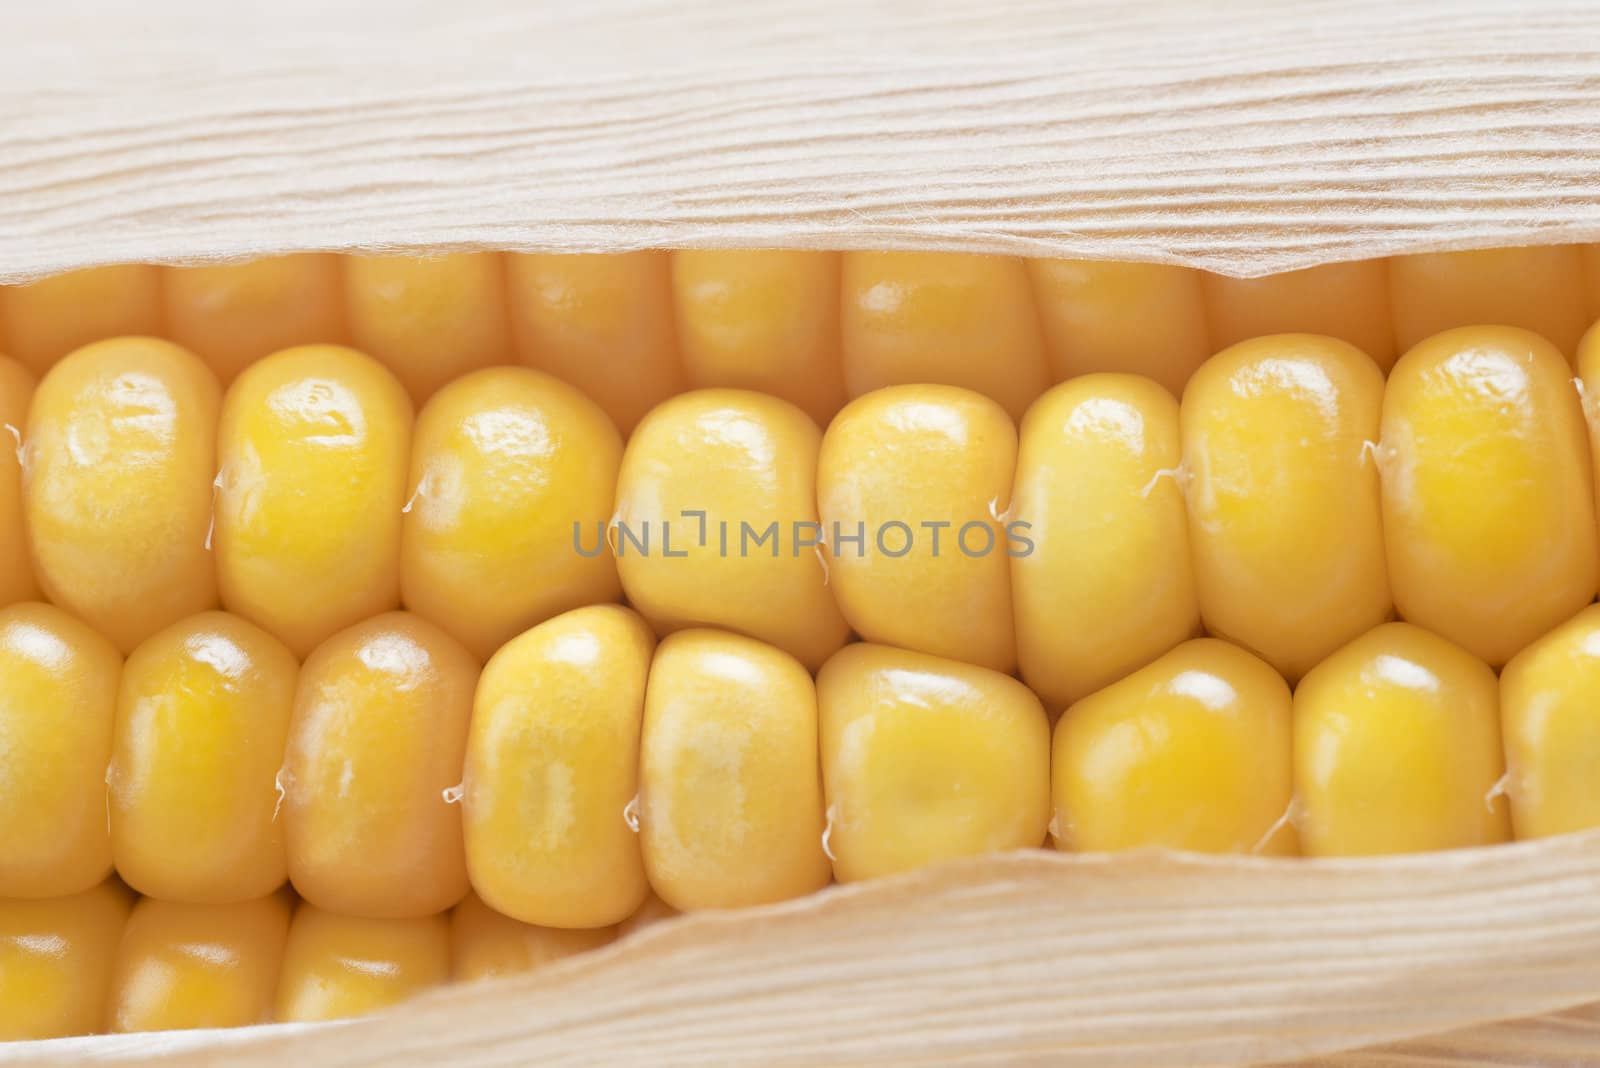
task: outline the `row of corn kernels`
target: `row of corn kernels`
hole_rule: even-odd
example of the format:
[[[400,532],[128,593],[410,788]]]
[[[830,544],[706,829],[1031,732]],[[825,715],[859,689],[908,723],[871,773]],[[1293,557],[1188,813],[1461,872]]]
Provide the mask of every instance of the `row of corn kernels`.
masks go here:
[[[1060,848],[1101,851],[1148,847],[1324,856],[1452,849],[1544,835],[1600,826],[1593,767],[1600,754],[1600,607],[1591,606],[1519,654],[1499,679],[1480,658],[1410,623],[1383,623],[1324,659],[1293,690],[1266,662],[1217,638],[1194,639],[1066,709],[1052,731],[1040,700],[1016,679],[981,667],[867,642],[841,648],[813,678],[795,658],[757,640],[709,628],[680,631],[660,642],[630,608],[599,604],[559,615],[510,641],[483,668],[448,635],[413,615],[392,612],[335,634],[300,667],[277,640],[239,618],[208,612],[155,635],[124,663],[108,643],[52,605],[26,604],[0,610],[0,730],[10,746],[0,800],[0,898],[43,898],[82,891],[115,870],[149,897],[211,905],[269,895],[285,881],[320,909],[378,918],[421,917],[452,907],[472,888],[494,909],[527,923],[566,928],[611,926],[638,910],[651,890],[675,909],[737,907],[795,898],[827,885],[893,874],[947,859],[1043,845],[1049,828]]]
[[[520,360],[580,386],[628,433],[652,406],[685,388],[746,387],[789,399],[824,425],[848,399],[890,384],[926,382],[963,386],[992,397],[1016,418],[1050,382],[1098,370],[1146,374],[1176,393],[1205,356],[1240,340],[1272,333],[1303,332],[1339,337],[1363,349],[1384,369],[1418,340],[1447,328],[1489,322],[1520,326],[1544,335],[1570,356],[1586,323],[1600,316],[1600,251],[1589,246],[1551,246],[1412,256],[1335,265],[1242,281],[1169,266],[925,253],[691,252],[580,256],[461,254],[431,258],[299,255],[235,265],[178,269],[126,266],[88,270],[24,287],[0,287],[0,347],[40,374],[65,353],[91,341],[122,335],[165,336],[193,350],[228,384],[250,362],[276,350],[306,343],[347,343],[372,354],[397,374],[419,405],[442,384],[473,369]]]
[[[300,902],[284,891],[235,905],[199,905],[139,899],[113,881],[75,895],[43,900],[0,900],[0,1042],[100,1033],[158,1031],[336,1019],[376,1011],[448,979],[456,982],[520,973],[609,943],[619,929],[564,930],[533,927],[501,916],[470,894],[447,915],[387,920],[339,916]],[[655,901],[624,925],[623,931],[650,920]]]
[[[1239,343],[1205,363],[1178,402],[1145,378],[1090,374],[1052,388],[1017,426],[993,400],[953,386],[892,386],[852,401],[823,432],[795,406],[761,393],[695,390],[658,405],[627,441],[580,391],[528,368],[486,368],[444,386],[416,418],[394,376],[354,350],[319,345],[287,350],[252,364],[223,396],[206,366],[174,344],[135,337],[91,344],[56,364],[29,400],[25,370],[0,358],[0,415],[21,441],[20,460],[0,454],[0,605],[45,594],[129,651],[163,625],[219,605],[268,629],[301,658],[337,630],[402,604],[445,628],[481,660],[518,632],[565,609],[626,597],[660,632],[691,625],[721,626],[774,643],[814,670],[850,636],[1014,671],[1055,710],[1146,663],[1201,627],[1256,651],[1291,680],[1394,609],[1497,666],[1594,597],[1600,570],[1589,434],[1567,364],[1548,342],[1514,327],[1449,330],[1416,346],[1385,380],[1365,354],[1336,339],[1281,335]],[[1600,397],[1600,334],[1580,345],[1581,382]]]

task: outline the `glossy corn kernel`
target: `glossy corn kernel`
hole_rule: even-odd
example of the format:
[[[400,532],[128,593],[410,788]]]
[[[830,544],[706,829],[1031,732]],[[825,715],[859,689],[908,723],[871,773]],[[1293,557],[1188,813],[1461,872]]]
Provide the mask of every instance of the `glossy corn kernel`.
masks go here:
[[[359,352],[334,346],[307,346],[281,351],[256,363],[239,376],[225,398],[219,430],[215,536],[216,562],[223,605],[279,637],[302,659],[334,632],[399,605],[400,541],[413,413],[405,391],[389,372]]]
[[[161,331],[159,268],[143,265],[117,265],[68,272],[30,284],[0,287],[0,350],[24,363],[36,375],[41,376],[59,359],[88,343],[120,336],[158,335]]]
[[[1600,827],[1600,674],[1600,606],[1589,607],[1519,653],[1500,673],[1500,707],[1508,773],[1507,786],[1513,827],[1519,840]]]
[[[1497,666],[1595,597],[1600,552],[1582,411],[1563,358],[1547,341],[1526,331],[1507,327],[1469,327],[1438,334],[1407,352],[1391,374],[1383,403],[1382,454],[1383,513],[1391,587],[1401,615]]]
[[[1057,381],[1097,372],[1116,372],[1140,375],[1154,380],[1177,397],[1192,373],[1211,353],[1201,275],[1191,269],[1157,264],[1034,258],[1027,262],[1052,370]]]
[[[214,376],[194,355],[167,342],[144,338],[119,338],[92,344],[61,360],[39,384],[30,409],[23,463],[24,512],[38,579],[49,599],[81,617],[126,652],[163,626],[216,605],[217,587],[208,542],[216,461],[216,436],[220,390]]]
[[[1444,330],[1475,325],[1516,326],[1541,335],[1569,357],[1590,321],[1584,290],[1584,267],[1579,246],[1540,246],[1421,254],[1395,257],[1390,262],[1390,279],[1396,338],[1403,351]]]
[[[304,903],[296,910],[287,938],[275,1000],[274,1018],[281,1022],[323,1021],[365,1015],[396,1004],[448,980],[450,972],[450,929],[446,915],[398,919],[377,919],[338,915]]]
[[[486,664],[476,692],[464,777],[463,811],[468,864],[474,889],[496,911],[531,924],[567,928],[608,926],[623,920],[639,906],[648,892],[638,837],[628,822],[637,798],[639,743],[647,678],[655,642],[648,626],[637,614],[621,606],[603,605],[578,609],[545,622],[508,643]]]
[[[34,575],[22,505],[22,477],[19,453],[35,383],[33,375],[19,362],[0,355],[0,607],[19,602],[39,599],[40,591]]]
[[[915,652],[861,643],[840,650],[817,677],[822,764],[828,819],[827,846],[838,881],[849,882],[915,869],[941,860],[1042,845],[1050,818],[1050,727],[1038,699],[1021,683],[997,672]]]
[[[163,275],[162,298],[168,336],[200,356],[226,385],[252,362],[284,348],[315,343],[339,343],[345,341],[341,262],[335,255],[301,254],[267,257],[244,263],[168,269]]]
[[[1018,258],[954,253],[852,252],[843,255],[841,312],[843,373],[848,394],[853,398],[887,386],[926,383],[963,387],[991,398],[1016,420],[1049,383],[1043,337],[1025,263]]]
[[[1190,535],[1202,615],[1209,632],[1254,650],[1289,679],[1297,678],[1341,645],[1383,621],[1392,609],[1385,562],[1377,447],[1384,388],[1382,373],[1362,351],[1333,338],[1296,334],[1261,337],[1228,348],[1203,365],[1184,394],[1181,418]]]
[[[1600,322],[1581,338],[1577,349],[1575,362],[1578,373],[1576,383],[1588,438],[1588,450],[1597,506],[1597,515],[1600,515]]]
[[[457,981],[468,981],[524,973],[565,958],[599,948],[613,941],[617,935],[616,928],[568,929],[541,927],[523,923],[492,910],[475,894],[470,893],[451,913],[452,976]]]
[[[923,385],[888,388],[852,402],[837,417],[822,440],[816,490],[829,564],[828,583],[848,623],[864,640],[904,647],[1009,673],[1016,663],[1010,572],[1012,554],[1028,551],[1027,531],[1003,521],[1016,472],[1017,432],[1008,415],[994,402],[970,391],[948,386]]]
[[[445,628],[481,659],[535,623],[580,605],[617,600],[621,589],[614,557],[604,543],[603,529],[612,512],[623,441],[606,415],[573,386],[529,369],[489,368],[457,380],[441,390],[423,410],[415,426],[410,481],[415,490],[402,529],[401,590],[407,607]]]
[[[221,904],[261,898],[282,884],[287,873],[275,780],[283,758],[299,663],[282,643],[248,622],[221,612],[208,612],[171,626],[143,642],[128,659],[122,673],[108,785],[113,853],[120,876],[140,893],[173,901]]]
[[[1490,844],[1510,838],[1505,800],[1496,797],[1504,767],[1498,713],[1497,683],[1492,669],[1465,650],[1412,624],[1389,622],[1350,643],[1307,674],[1296,690],[1294,701],[1296,823],[1304,852],[1311,856],[1360,855],[1418,852]]]
[[[684,389],[686,380],[675,336],[670,256],[664,251],[643,251],[616,255],[573,255],[511,254],[506,257],[510,310],[517,353],[521,361],[577,386],[603,408],[626,436],[651,408]]]
[[[1207,638],[1186,642],[1146,667],[1071,706],[1055,726],[1051,771],[1056,843],[1059,848],[1081,851],[1111,851],[1155,847],[1214,853],[1294,854],[1296,839],[1286,820],[1292,795],[1291,698],[1288,686],[1268,664],[1229,643]]]
[[[1017,522],[1025,522],[1033,551],[1010,560],[1018,655],[1022,678],[1055,711],[1153,660],[1198,631],[1199,617],[1179,475],[1179,406],[1170,393],[1146,379],[1130,375],[1092,374],[1053,387],[1029,410],[1021,429],[1012,512]]]
[[[372,356],[392,371],[419,406],[444,384],[465,373],[512,360],[503,264],[498,253],[462,253],[421,258],[409,256],[350,256],[345,259],[345,302],[352,346]]]
[[[653,410],[630,438],[622,460],[616,498],[616,527],[610,534],[627,599],[661,632],[700,625],[728,628],[776,645],[814,669],[847,639],[847,627],[825,582],[825,571],[817,550],[817,458],[821,432],[801,410],[777,398],[740,390],[703,390],[681,395]],[[585,531],[584,543],[593,548],[599,532]]]
[[[43,898],[79,893],[105,878],[113,864],[108,832],[105,772],[111,751],[121,657],[113,646],[88,627],[55,607],[37,603],[22,603],[0,610],[0,898]]]
[[[460,811],[447,796],[460,782],[478,663],[456,641],[430,623],[406,613],[389,613],[342,631],[316,649],[300,672],[281,780],[283,821],[290,878],[301,895],[320,907],[352,915],[399,918],[428,915],[452,907],[467,891]]]
[[[74,895],[40,900],[7,900],[0,896],[0,1041],[52,1038],[91,1034],[102,1030],[118,943],[132,903],[126,890],[113,880]]]
[[[819,775],[816,691],[811,677],[795,658],[750,638],[713,630],[688,630],[667,637],[658,648],[650,671],[644,712],[639,777],[641,840],[646,871],[653,890],[678,910],[743,907],[803,896],[827,884],[832,870],[822,847],[824,813]]]
[[[290,921],[291,903],[287,894],[273,894],[253,901],[224,905],[181,904],[149,898],[139,900],[127,922],[117,952],[109,1002],[108,1029],[117,1033],[245,1026],[270,1021]]]
[[[671,254],[676,317],[685,373],[691,388],[727,387],[754,390],[778,396],[805,411],[823,427],[846,401],[840,355],[839,299],[840,255],[829,252],[757,250],[682,251]]]
[[[1340,339],[1364,351],[1384,371],[1393,365],[1397,355],[1391,322],[1390,293],[1387,260],[1378,259],[1325,265],[1250,279],[1238,279],[1208,274],[1203,277],[1213,347],[1221,349],[1255,337],[1289,333],[1315,334]]]

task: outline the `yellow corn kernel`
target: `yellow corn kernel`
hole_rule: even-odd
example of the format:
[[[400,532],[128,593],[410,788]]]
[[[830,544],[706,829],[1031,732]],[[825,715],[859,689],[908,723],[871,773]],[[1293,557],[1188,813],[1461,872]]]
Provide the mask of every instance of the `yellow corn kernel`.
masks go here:
[[[1118,372],[1148,376],[1177,397],[1193,372],[1211,353],[1200,272],[1170,265],[1058,259],[1032,259],[1028,265],[1055,381],[1097,372]]]
[[[1597,505],[1597,513],[1600,513],[1600,322],[1584,334],[1576,351],[1577,385],[1588,438],[1588,449]]]
[[[1053,740],[1052,783],[1057,848],[1081,851],[1110,851],[1158,847],[1216,853],[1294,854],[1297,845],[1286,820],[1292,795],[1291,696],[1285,681],[1266,663],[1227,642],[1206,638],[1186,642],[1146,667],[1071,706],[1057,724]]]
[[[448,918],[441,914],[413,918],[381,919],[346,916],[328,912],[306,902],[297,909],[289,929],[275,1001],[274,1018],[281,1022],[323,1021],[365,1015],[396,1004],[448,980],[450,972],[450,935]]]
[[[1403,351],[1444,330],[1475,325],[1516,326],[1541,335],[1569,357],[1590,320],[1584,292],[1584,267],[1579,246],[1541,246],[1419,254],[1392,258],[1389,272],[1396,338]]]
[[[91,344],[59,362],[39,384],[30,409],[23,463],[24,511],[38,578],[50,600],[79,616],[127,652],[161,627],[216,604],[217,590],[209,544],[220,388],[211,372],[191,353],[167,342],[145,338],[121,338]]]
[[[1390,580],[1399,613],[1497,666],[1595,597],[1599,549],[1582,411],[1563,358],[1545,339],[1511,327],[1469,327],[1438,334],[1408,351],[1392,372],[1383,403],[1382,438],[1383,513]]]
[[[201,357],[226,385],[256,359],[285,348],[314,343],[342,343],[345,339],[340,257],[322,254],[300,254],[267,257],[244,263],[167,269],[163,281],[163,308],[169,336]]]
[[[117,947],[131,906],[130,896],[120,884],[110,881],[73,895],[42,900],[0,900],[0,1042],[86,1035],[102,1030]]]
[[[816,690],[811,677],[795,658],[753,639],[714,630],[687,630],[666,638],[658,649],[649,674],[644,713],[639,777],[641,840],[646,871],[654,892],[679,910],[743,907],[803,896],[829,883],[831,868],[822,846],[824,819],[818,757]]]
[[[416,491],[402,528],[401,589],[407,607],[447,629],[482,660],[519,632],[556,614],[585,604],[617,600],[621,590],[615,559],[605,545],[603,529],[612,511],[623,441],[607,416],[573,386],[527,368],[490,368],[461,378],[440,390],[421,413],[414,430],[410,484]]]
[[[19,602],[39,599],[41,594],[34,575],[23,512],[19,447],[25,431],[27,414],[35,384],[33,375],[19,362],[0,355],[0,607]]]
[[[45,604],[23,603],[0,609],[0,814],[0,898],[41,898],[77,893],[104,879],[113,865],[108,829],[105,772],[110,757],[121,657],[113,646],[87,626],[58,609]]]
[[[691,388],[726,387],[754,390],[783,398],[805,411],[823,427],[845,403],[839,327],[840,255],[832,252],[757,250],[684,251],[672,253],[672,276],[679,336],[686,376]]]
[[[1341,339],[1366,353],[1382,369],[1387,371],[1398,357],[1391,325],[1389,276],[1384,259],[1336,263],[1249,279],[1238,279],[1206,274],[1203,281],[1213,344],[1218,350],[1255,337],[1288,333],[1308,333]]]
[[[453,639],[430,623],[406,613],[388,613],[340,632],[317,649],[301,669],[282,774],[282,810],[289,874],[298,892],[317,906],[347,914],[389,918],[422,916],[448,909],[467,891],[460,811],[452,803],[461,775],[478,663]]]
[[[144,265],[118,265],[72,271],[25,285],[0,287],[0,322],[5,330],[0,349],[25,364],[36,375],[42,376],[60,358],[89,343],[119,336],[160,335],[160,269]]]
[[[524,973],[565,958],[602,947],[617,938],[617,928],[567,929],[541,927],[523,923],[492,910],[474,893],[469,893],[451,913],[452,975],[456,981],[468,981]]]
[[[240,375],[225,397],[219,431],[219,462],[215,533],[218,575],[224,606],[278,636],[302,659],[335,631],[399,606],[399,550],[413,412],[404,390],[391,374],[365,355],[335,346],[306,346],[285,350],[256,363]]]
[[[817,677],[822,765],[828,816],[827,846],[838,881],[850,882],[919,868],[939,860],[1042,845],[1050,817],[1050,728],[1040,701],[1017,680],[983,668],[909,651],[859,642],[838,652]]]
[[[844,378],[848,394],[853,398],[887,386],[926,383],[962,387],[992,398],[1015,420],[1048,385],[1048,368],[1041,328],[1024,262],[1018,258],[955,253],[845,252],[842,267],[841,329]]]
[[[1600,791],[1597,787],[1597,771],[1600,767],[1600,606],[1591,606],[1520,652],[1502,671],[1500,679],[1501,716],[1508,770],[1507,788],[1516,838],[1528,839],[1600,827]]]
[[[184,904],[146,898],[136,904],[122,934],[112,981],[108,1017],[109,1029],[119,1033],[245,1026],[270,1021],[290,920],[290,897],[280,893],[241,903],[222,905]]]
[[[509,254],[506,259],[511,319],[520,361],[576,385],[604,409],[627,436],[650,409],[685,388],[686,379],[675,336],[669,254],[658,250],[611,255]]]
[[[847,627],[825,583],[824,567],[816,549],[817,455],[822,432],[801,410],[777,398],[740,390],[701,390],[682,395],[658,407],[641,423],[625,449],[618,481],[615,528],[611,533],[622,583],[630,603],[662,632],[698,625],[725,627],[779,646],[813,670],[846,641]],[[585,530],[584,543],[592,550],[600,535]]]
[[[1003,521],[1016,472],[1017,432],[1011,420],[995,402],[964,389],[934,385],[891,387],[854,401],[841,412],[823,437],[818,463],[817,494],[829,562],[828,581],[848,624],[865,640],[899,646],[1010,672],[1016,663],[1010,575],[1011,554],[1027,551],[1027,532]]]
[[[1296,824],[1307,856],[1367,855],[1429,851],[1495,843],[1509,839],[1508,806],[1496,796],[1504,769],[1495,674],[1485,663],[1451,642],[1408,623],[1387,623],[1350,643],[1305,675],[1294,696]]]
[[[128,659],[122,673],[108,786],[113,854],[120,875],[140,893],[174,901],[213,904],[242,902],[266,895],[285,881],[286,864],[275,783],[285,746],[298,669],[297,661],[283,644],[250,623],[221,612],[208,612],[171,626],[143,642]]]
[[[1376,446],[1384,392],[1383,374],[1363,352],[1334,338],[1295,334],[1263,337],[1232,346],[1205,363],[1184,394],[1181,415],[1190,536],[1202,614],[1209,632],[1252,649],[1292,680],[1340,646],[1386,619],[1390,611]]]
[[[1028,411],[1021,428],[1012,514],[1026,524],[1033,551],[1010,560],[1018,655],[1023,679],[1056,711],[1146,664],[1198,631],[1199,621],[1182,490],[1177,476],[1180,454],[1178,404],[1164,388],[1133,375],[1091,374],[1053,387]]]
[[[499,253],[462,253],[423,258],[407,256],[350,256],[345,258],[345,307],[353,347],[368,353],[393,372],[419,406],[444,384],[465,373],[513,360],[503,267]]]
[[[639,615],[619,605],[579,608],[537,626],[505,645],[486,665],[476,691],[464,776],[463,815],[471,885],[492,909],[524,922],[553,927],[600,927],[623,921],[644,899],[647,889],[638,838],[627,820],[637,795],[639,742],[647,676],[655,640]]]
[[[651,892],[636,910],[617,927],[618,937],[625,937],[645,928],[680,915],[679,911],[661,900],[658,896]]]

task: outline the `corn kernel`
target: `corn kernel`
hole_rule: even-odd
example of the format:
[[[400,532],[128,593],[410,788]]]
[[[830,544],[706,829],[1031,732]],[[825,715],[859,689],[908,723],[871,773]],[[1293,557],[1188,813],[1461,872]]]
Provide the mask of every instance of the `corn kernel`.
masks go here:
[[[1404,351],[1437,333],[1457,327],[1496,325],[1519,327],[1541,335],[1569,357],[1590,320],[1586,306],[1582,257],[1578,246],[1543,246],[1420,254],[1393,258],[1389,265],[1396,338]]]
[[[803,896],[829,883],[831,868],[821,844],[824,820],[818,758],[816,691],[811,677],[795,658],[753,639],[714,630],[687,630],[663,640],[650,669],[644,712],[639,776],[641,837],[646,873],[655,892],[678,909],[745,907]]]
[[[614,542],[623,588],[630,602],[662,632],[698,625],[725,627],[778,646],[814,670],[847,639],[847,627],[827,587],[822,563],[814,548],[816,523],[818,428],[801,410],[777,398],[739,390],[703,390],[681,395],[655,409],[640,425],[626,446],[618,482]]]
[[[270,1021],[292,911],[288,894],[274,894],[251,901],[224,905],[184,904],[146,898],[136,904],[123,932],[113,974],[108,1019],[110,1031],[137,1032],[245,1026]]]
[[[342,343],[346,336],[343,312],[341,258],[318,253],[267,257],[244,263],[167,269],[163,281],[163,305],[169,336],[201,357],[226,385],[251,363],[283,348],[314,343]]]
[[[246,901],[266,895],[285,881],[286,864],[275,781],[283,757],[299,664],[284,645],[252,624],[221,612],[209,612],[175,624],[146,640],[130,656],[122,671],[110,772],[108,776],[113,855],[120,875],[140,893],[174,901],[215,904]]]
[[[329,912],[304,903],[296,911],[289,929],[275,1001],[274,1018],[283,1022],[324,1021],[365,1015],[396,1004],[448,980],[450,967],[449,922],[444,915],[397,919],[350,917]]]
[[[614,557],[605,547],[601,530],[611,515],[623,442],[607,416],[573,386],[526,368],[492,368],[458,379],[437,393],[415,425],[410,484],[418,488],[402,528],[401,589],[407,607],[445,628],[482,659],[526,628],[571,608],[619,599],[621,589]]]
[[[555,927],[600,927],[623,921],[644,899],[647,889],[638,838],[626,819],[638,793],[638,754],[646,681],[655,639],[640,616],[621,606],[603,605],[578,609],[536,626],[503,647],[486,665],[477,689],[464,775],[463,816],[472,886],[492,909],[524,922]]]
[[[75,894],[106,878],[113,864],[108,828],[105,771],[110,758],[121,657],[109,642],[63,611],[45,604],[23,603],[0,610],[0,812],[0,898],[36,898]]]
[[[823,427],[846,401],[840,355],[839,299],[840,261],[839,253],[760,250],[683,251],[671,254],[676,314],[685,372],[691,388],[725,387],[754,390],[780,397],[806,412]]]
[[[0,287],[0,323],[5,330],[0,349],[20,361],[39,377],[65,355],[92,342],[121,336],[160,335],[160,269],[144,265],[115,265],[68,272],[26,285]]]
[[[817,494],[829,562],[828,580],[846,620],[864,640],[899,646],[1010,672],[1016,665],[1009,554],[1026,550],[1025,532],[1012,529],[1001,518],[1008,505],[1016,469],[1017,433],[1010,419],[995,402],[966,390],[945,385],[891,387],[854,401],[843,410],[824,435],[818,462]]]
[[[1577,384],[1587,435],[1590,464],[1595,490],[1598,514],[1600,511],[1600,322],[1581,338],[1576,352]]]
[[[49,599],[84,619],[126,652],[163,626],[216,605],[217,591],[212,559],[208,549],[220,390],[214,376],[196,357],[171,343],[145,338],[122,338],[91,344],[59,362],[39,384],[30,409],[23,466],[24,511],[38,578]]]
[[[465,253],[422,258],[407,256],[348,256],[345,261],[345,302],[352,344],[390,369],[420,407],[437,389],[462,374],[513,360],[502,259],[497,253]]]
[[[1027,528],[1034,550],[1010,561],[1021,677],[1055,711],[1150,662],[1199,630],[1199,618],[1182,492],[1177,475],[1180,456],[1178,404],[1165,389],[1133,375],[1091,374],[1053,387],[1029,411],[1022,423],[1012,512]]]
[[[1311,856],[1366,855],[1431,851],[1500,842],[1510,838],[1506,803],[1495,798],[1503,767],[1495,674],[1485,663],[1449,641],[1408,623],[1387,623],[1352,642],[1312,670],[1301,682],[1294,696],[1294,739],[1297,824],[1304,852]]]
[[[1383,513],[1391,585],[1399,613],[1497,666],[1595,597],[1600,550],[1582,413],[1562,355],[1539,336],[1511,327],[1469,327],[1438,334],[1407,352],[1391,374],[1382,409]]]
[[[1239,279],[1207,274],[1203,281],[1213,344],[1218,350],[1255,337],[1289,333],[1316,334],[1345,341],[1366,353],[1386,372],[1398,357],[1391,325],[1389,278],[1385,259],[1372,260],[1336,263],[1249,279]]]
[[[1294,854],[1296,839],[1286,820],[1292,794],[1291,697],[1287,684],[1270,666],[1240,648],[1205,637],[1185,643],[1144,668],[1071,706],[1057,723],[1053,741],[1052,782],[1058,848],[1102,852],[1155,847],[1214,853]]]
[[[113,880],[74,895],[43,900],[0,900],[0,1042],[86,1035],[102,1030],[116,951],[132,903],[129,893]]]
[[[1049,383],[1044,342],[1024,261],[1013,257],[953,253],[855,252],[844,254],[842,273],[842,354],[845,382],[851,398],[888,386],[927,383],[962,387],[986,395],[1017,420]]]
[[[459,785],[478,664],[462,646],[432,624],[406,613],[389,613],[342,631],[315,650],[300,672],[281,779],[284,793],[282,806],[289,875],[300,894],[318,906],[348,914],[390,918],[424,916],[453,906],[467,891],[461,815],[445,794]]]
[[[1290,334],[1259,338],[1229,347],[1201,367],[1184,394],[1181,417],[1190,534],[1202,615],[1208,631],[1251,649],[1293,680],[1340,646],[1386,619],[1392,606],[1386,571],[1376,446],[1384,391],[1383,375],[1362,351],[1333,338]]]
[[[1519,840],[1600,827],[1600,791],[1597,787],[1597,771],[1600,767],[1600,606],[1591,606],[1520,652],[1501,672],[1500,697],[1512,823]]]
[[[451,913],[452,974],[455,981],[469,981],[524,973],[565,958],[599,948],[611,942],[618,935],[615,927],[584,929],[560,929],[526,924],[491,910],[476,894],[470,893]]]
[[[595,400],[627,436],[651,408],[684,389],[686,380],[674,329],[669,254],[658,250],[614,255],[507,255],[509,298],[517,352],[521,361],[573,384]]]
[[[837,880],[849,882],[915,869],[940,860],[1042,845],[1050,816],[1050,727],[1040,701],[1018,681],[987,669],[910,651],[860,643],[843,648],[822,668],[817,681],[823,778],[828,808],[828,848]]]
[[[216,560],[223,605],[275,634],[302,658],[334,632],[399,605],[399,551],[412,421],[412,407],[400,383],[377,363],[355,351],[332,346],[307,346],[282,351],[252,365],[237,379],[225,398],[219,431],[220,474],[216,499]]]
[[[1055,381],[1098,372],[1119,372],[1150,377],[1177,397],[1194,370],[1211,354],[1201,276],[1191,269],[1159,264],[1056,259],[1035,259],[1027,261]]]
[[[33,375],[19,362],[0,355],[0,607],[19,602],[40,599],[41,593],[34,575],[23,512],[21,481],[22,476],[18,453],[25,430],[27,413],[35,385]]]

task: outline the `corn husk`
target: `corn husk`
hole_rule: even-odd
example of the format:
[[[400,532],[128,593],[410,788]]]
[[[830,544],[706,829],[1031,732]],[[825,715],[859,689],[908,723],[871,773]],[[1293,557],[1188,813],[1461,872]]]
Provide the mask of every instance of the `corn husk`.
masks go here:
[[[646,247],[932,248],[1180,263],[1241,276],[1399,252],[1600,240],[1600,9],[1591,3],[1299,2],[880,2],[607,3],[541,7],[473,0],[283,0],[255,5],[173,0],[53,0],[0,11],[0,281],[109,262],[205,263],[296,250],[621,250]],[[774,907],[663,922],[605,950],[515,980],[441,990],[387,1015],[346,1023],[0,1046],[0,1064],[314,1064],[330,1066],[971,1064],[1134,1065],[1267,1063],[1456,1065],[1600,1063],[1600,833],[1452,854],[1333,863],[1137,854],[1113,858],[1025,854],[969,861]]]

